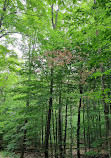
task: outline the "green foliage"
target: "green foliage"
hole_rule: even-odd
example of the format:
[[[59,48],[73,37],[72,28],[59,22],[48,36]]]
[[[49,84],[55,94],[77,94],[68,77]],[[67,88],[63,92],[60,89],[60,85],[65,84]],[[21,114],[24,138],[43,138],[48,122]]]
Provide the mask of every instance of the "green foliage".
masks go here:
[[[13,153],[6,151],[2,151],[1,154],[3,157],[7,157],[12,158],[12,157],[16,158],[20,157],[19,156]]]
[[[94,157],[98,155],[98,153],[94,151],[88,151],[90,152],[86,152],[85,155],[87,157]]]

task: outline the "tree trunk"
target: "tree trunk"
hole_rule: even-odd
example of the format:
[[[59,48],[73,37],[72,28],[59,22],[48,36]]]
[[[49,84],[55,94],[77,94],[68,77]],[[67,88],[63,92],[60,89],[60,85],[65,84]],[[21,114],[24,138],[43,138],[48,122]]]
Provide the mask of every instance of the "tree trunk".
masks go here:
[[[49,100],[49,105],[48,116],[46,124],[46,128],[45,137],[45,158],[48,158],[49,157],[48,154],[49,142],[48,144],[50,132],[50,128],[51,114],[52,104],[52,100],[53,86],[53,70],[51,67],[51,74],[50,87],[50,94],[51,96]]]
[[[88,148],[90,151],[90,114],[89,116],[90,108],[90,102],[88,106],[87,104],[87,121],[88,125],[87,132],[87,140]]]
[[[72,124],[72,105],[70,105],[70,126],[71,130],[70,133],[71,131],[70,136],[70,142],[71,140],[70,147],[70,158],[72,158],[72,149],[73,141],[73,137],[72,136],[74,135],[72,135],[74,131],[71,129],[73,129]]]
[[[44,145],[43,141],[44,143],[44,129],[43,120],[44,122],[43,113],[43,108],[42,110],[42,139],[41,137],[42,141],[42,148]]]
[[[54,121],[54,117],[53,108],[52,111],[52,117],[53,129],[53,134],[54,142],[55,154],[55,158],[56,158],[57,153],[56,148],[56,143],[55,139],[56,141],[55,130],[54,132],[55,128]]]
[[[68,100],[67,98],[66,105],[66,109],[65,122],[65,129],[64,142],[64,157],[66,157],[66,142],[67,130],[67,108]]]
[[[86,135],[85,122],[85,107],[83,105],[83,129],[84,141],[84,152],[86,152],[87,151],[86,146]]]
[[[51,158],[53,158],[53,149],[52,142],[51,131],[50,133],[50,141],[51,153]]]
[[[61,91],[60,89],[59,102],[59,114],[58,127],[58,136],[59,148],[60,154],[60,158],[64,157],[63,156],[62,149],[63,151],[62,146],[62,134],[61,121],[61,108],[62,110],[61,103]]]
[[[58,138],[58,123],[56,114],[56,110],[55,112],[55,116],[56,122],[56,136],[55,134],[56,138],[55,136],[56,140],[56,153],[55,158],[58,158],[58,140],[57,142]]]
[[[78,111],[78,116],[77,129],[77,154],[78,158],[80,158],[80,112],[82,100],[82,98],[80,97]],[[79,85],[80,94],[82,94],[82,85]]]
[[[100,107],[99,109],[99,133],[100,139],[102,137],[101,130],[101,118],[100,111]],[[99,102],[98,105],[99,107]]]

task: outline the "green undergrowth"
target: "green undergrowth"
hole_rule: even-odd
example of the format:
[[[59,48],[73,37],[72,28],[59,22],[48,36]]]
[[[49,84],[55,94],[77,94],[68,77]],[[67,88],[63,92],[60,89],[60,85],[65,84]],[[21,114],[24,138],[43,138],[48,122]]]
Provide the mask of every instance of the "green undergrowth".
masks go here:
[[[89,151],[85,153],[84,156],[87,157],[91,157],[95,158],[101,155],[99,154],[101,153],[94,151]]]
[[[5,151],[1,151],[1,156],[3,156],[5,158],[5,157],[10,158],[19,158],[19,156],[17,155],[14,154],[16,153],[12,153],[8,151],[3,150]]]

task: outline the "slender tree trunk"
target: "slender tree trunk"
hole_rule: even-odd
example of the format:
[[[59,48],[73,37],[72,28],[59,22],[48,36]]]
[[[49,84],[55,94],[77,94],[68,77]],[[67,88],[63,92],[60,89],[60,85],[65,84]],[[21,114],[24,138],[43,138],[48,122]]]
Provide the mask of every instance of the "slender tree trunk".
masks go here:
[[[72,124],[72,105],[70,105],[70,124],[71,130],[70,133],[71,131],[70,136],[70,142],[71,140],[70,147],[70,158],[72,158],[72,149],[73,141],[73,137],[72,136],[74,135],[72,135],[74,131],[72,129],[73,129]]]
[[[53,149],[52,142],[51,131],[50,133],[50,141],[51,153],[51,158],[53,158]]]
[[[87,134],[87,138],[88,148],[90,151],[90,114],[89,116],[90,109],[90,105],[91,104],[87,105],[87,121],[88,125]]]
[[[86,136],[85,123],[85,107],[83,105],[83,126],[84,130],[83,128],[84,141],[84,152],[86,152]]]
[[[92,102],[93,106],[93,113],[94,113],[92,117],[93,130],[93,140],[96,140],[97,138],[97,129],[95,125],[95,115],[96,109],[95,108],[95,104],[96,103]]]
[[[47,142],[49,141],[50,129],[51,116],[52,102],[53,104],[52,100],[53,86],[53,70],[51,67],[51,74],[50,87],[50,94],[51,96],[49,100],[49,105],[48,116],[46,124],[46,128],[45,137],[45,158],[48,158],[49,157],[48,154],[49,143]]]
[[[77,129],[77,154],[78,158],[80,158],[80,112],[82,100],[82,98],[80,97],[78,111],[78,116]],[[79,85],[80,94],[82,94],[82,85]]]
[[[60,89],[59,102],[59,114],[58,127],[58,136],[59,148],[60,154],[60,158],[64,157],[63,156],[62,149],[63,151],[62,146],[62,134],[61,121],[61,109],[62,111],[61,102],[61,91]]]
[[[100,109],[101,111],[100,106],[99,108],[99,119],[98,117],[99,124],[98,122],[99,126],[99,137],[101,138],[102,137],[101,130],[101,118]],[[99,106],[99,102],[98,101],[98,106]]]
[[[67,108],[68,100],[67,98],[66,105],[66,109],[65,122],[65,128],[64,141],[64,157],[66,157],[66,142],[67,130]]]
[[[44,145],[44,130],[43,119],[44,121],[43,114],[43,109],[42,112],[42,149]]]
[[[55,112],[55,116],[56,122],[56,136],[55,134],[56,138],[55,136],[56,140],[56,153],[55,158],[58,158],[58,123],[56,114],[56,110]]]
[[[54,117],[53,108],[52,110],[52,116],[53,128],[53,132],[54,144],[55,156],[55,158],[58,158],[56,156],[57,154],[56,151],[57,153],[56,148],[56,141],[55,130],[54,132],[55,128],[54,121]]]
[[[102,137],[101,132],[101,119],[100,110],[99,113],[99,133],[100,139]]]

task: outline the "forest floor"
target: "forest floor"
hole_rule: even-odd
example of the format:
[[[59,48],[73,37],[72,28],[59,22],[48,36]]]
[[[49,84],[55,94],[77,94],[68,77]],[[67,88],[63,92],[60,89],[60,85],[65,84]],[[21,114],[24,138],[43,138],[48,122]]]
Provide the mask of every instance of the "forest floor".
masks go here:
[[[0,154],[0,158],[4,158],[1,156]]]
[[[26,152],[24,156],[24,158],[44,158],[44,154],[39,152],[33,151],[29,152]],[[107,158],[105,151],[103,151],[102,150],[101,155],[94,157],[97,158]],[[82,150],[81,153],[81,158],[95,158],[93,157],[89,156],[91,157],[88,156],[86,157],[85,155],[84,157],[84,153]],[[15,157],[3,156],[2,155],[2,150],[0,153],[0,158],[13,158]],[[74,150],[73,151],[72,153],[74,158],[77,158],[77,154],[75,153],[78,151]],[[16,153],[16,156],[19,157],[20,157],[20,153]],[[67,152],[67,155],[69,155],[69,152]],[[66,158],[69,158],[69,156],[66,156]],[[50,155],[50,158],[55,157],[53,156],[51,157]]]
[[[26,153],[25,154],[25,158],[44,158],[44,154],[43,153],[35,152],[28,152]],[[102,151],[99,156],[95,156],[95,158],[107,158],[107,153],[106,155],[105,151]],[[82,153],[81,154],[81,158],[94,158],[94,156],[84,156],[84,152]],[[72,157],[77,158],[77,153],[76,155],[77,151],[76,150],[72,152],[73,157],[72,155]],[[66,158],[70,158],[69,154],[68,152]],[[53,157],[49,156],[51,157],[49,158],[53,158],[56,156],[51,156]]]
[[[44,158],[44,156],[36,153],[27,153],[27,154],[25,154],[25,158]],[[105,155],[102,155],[95,158],[106,158],[106,156]],[[0,152],[0,158],[12,158],[12,157],[3,157]],[[86,158],[85,156],[81,155],[81,158]],[[73,155],[74,158],[77,158],[77,155]],[[93,157],[87,157],[87,158],[93,158]],[[67,158],[69,158],[68,156]],[[52,158],[50,157],[50,158]],[[14,158],[14,157],[13,157]]]
[[[3,157],[0,151],[0,158],[4,158]]]

